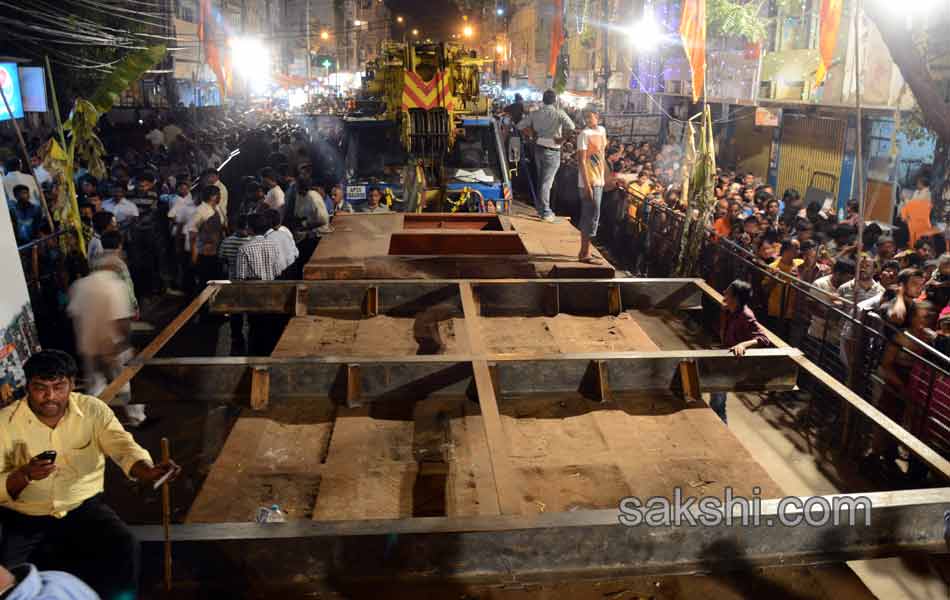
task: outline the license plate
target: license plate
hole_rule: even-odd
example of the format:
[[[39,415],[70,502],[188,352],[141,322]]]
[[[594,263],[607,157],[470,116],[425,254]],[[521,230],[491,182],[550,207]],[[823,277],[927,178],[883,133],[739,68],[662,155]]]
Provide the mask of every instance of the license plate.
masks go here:
[[[366,186],[347,186],[346,195],[348,199],[352,199],[357,200],[366,198]]]

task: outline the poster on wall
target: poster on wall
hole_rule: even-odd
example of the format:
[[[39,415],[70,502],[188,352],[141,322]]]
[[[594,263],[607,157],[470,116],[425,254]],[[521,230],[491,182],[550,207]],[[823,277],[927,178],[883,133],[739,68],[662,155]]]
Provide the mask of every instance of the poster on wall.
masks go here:
[[[4,284],[0,290],[0,406],[3,406],[22,396],[25,391],[24,363],[32,354],[40,349],[37,332],[26,283],[10,217],[9,211],[0,209],[0,279]]]
[[[12,118],[23,118],[24,114],[20,89],[20,84],[18,72],[18,67],[16,63],[0,63],[0,86],[6,99],[6,104],[0,99],[0,121],[9,120],[12,112]],[[9,105],[9,111],[6,109]]]

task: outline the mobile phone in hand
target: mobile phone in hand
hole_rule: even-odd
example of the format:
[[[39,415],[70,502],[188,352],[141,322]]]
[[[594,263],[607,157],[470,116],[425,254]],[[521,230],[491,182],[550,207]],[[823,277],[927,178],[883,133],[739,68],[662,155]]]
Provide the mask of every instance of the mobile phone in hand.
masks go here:
[[[40,461],[47,461],[51,463],[55,463],[57,456],[57,452],[54,450],[48,450],[41,453],[35,457],[35,460]]]

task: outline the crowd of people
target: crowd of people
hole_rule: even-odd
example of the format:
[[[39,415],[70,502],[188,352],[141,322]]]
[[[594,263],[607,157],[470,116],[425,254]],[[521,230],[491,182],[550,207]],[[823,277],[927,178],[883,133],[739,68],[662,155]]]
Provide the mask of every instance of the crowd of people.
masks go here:
[[[858,201],[851,200],[840,213],[833,198],[807,201],[797,189],[785,189],[780,195],[757,175],[719,168],[713,187],[714,202],[707,225],[709,242],[754,266],[746,281],[730,279],[735,273],[725,273],[726,301],[721,335],[724,344],[740,355],[751,347],[770,345],[761,325],[788,338],[795,346],[819,348],[843,380],[849,380],[854,369],[872,368],[883,383],[874,400],[886,414],[918,434],[921,407],[942,405],[950,412],[950,379],[935,373],[922,357],[944,366],[950,353],[950,259],[945,232],[950,221],[950,183],[944,185],[937,206],[932,199],[928,175],[920,174],[913,190],[903,190],[891,223],[861,222]],[[642,208],[664,215],[683,215],[689,209],[681,191],[685,176],[682,151],[676,144],[628,143],[607,139],[596,110],[575,111],[558,108],[550,91],[537,110],[528,110],[520,98],[504,109],[505,116],[531,145],[536,173],[535,206],[541,219],[555,221],[550,197],[563,195],[570,183],[556,176],[559,170],[578,173],[579,226],[584,240],[580,258],[589,260],[588,239],[596,235],[602,195],[622,189],[629,221],[643,218]],[[866,458],[882,470],[893,469],[899,450],[887,435],[875,435]],[[869,358],[869,340],[861,337],[862,328],[877,332],[879,358]],[[725,394],[715,394],[710,404],[726,422]],[[911,476],[926,476],[926,468],[911,459]]]

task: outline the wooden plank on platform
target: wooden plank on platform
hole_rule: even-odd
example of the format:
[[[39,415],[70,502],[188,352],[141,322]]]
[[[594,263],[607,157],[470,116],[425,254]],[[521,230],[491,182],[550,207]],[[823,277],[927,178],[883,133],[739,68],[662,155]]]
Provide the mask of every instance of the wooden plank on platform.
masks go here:
[[[270,372],[268,368],[255,367],[252,371],[250,402],[251,408],[258,411],[267,409],[269,403],[270,387]]]
[[[521,514],[521,499],[514,469],[511,463],[507,437],[504,432],[496,397],[492,373],[486,360],[482,358],[472,361],[473,374],[482,415],[482,422],[488,447],[489,459],[500,511],[504,515]],[[472,353],[476,355],[485,355],[485,347],[480,326],[480,317],[477,302],[471,284],[467,282],[461,282],[459,286],[468,337]]]

